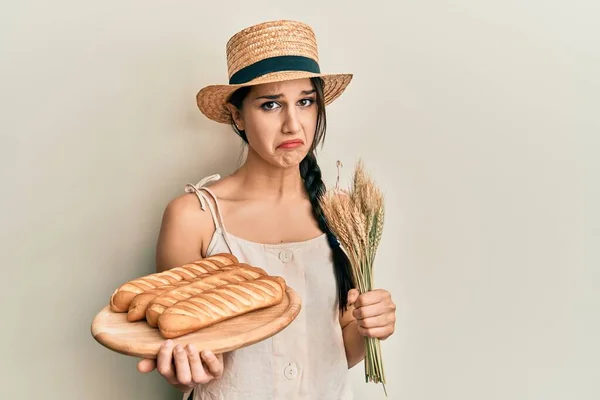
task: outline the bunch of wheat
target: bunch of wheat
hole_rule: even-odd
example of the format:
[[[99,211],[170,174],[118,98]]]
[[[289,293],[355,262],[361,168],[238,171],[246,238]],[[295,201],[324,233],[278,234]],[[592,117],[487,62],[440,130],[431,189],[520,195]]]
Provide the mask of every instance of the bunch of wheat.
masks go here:
[[[361,294],[373,289],[373,266],[376,252],[382,236],[384,217],[384,203],[383,194],[365,172],[363,163],[359,160],[355,168],[352,184],[349,190],[339,189],[339,168],[338,172],[338,182],[334,190],[328,191],[321,197],[320,203],[330,229],[337,237],[351,264],[353,277]],[[376,338],[365,337],[365,376],[366,382],[382,383],[385,392],[385,377],[381,354],[380,340]],[[338,169],[341,165],[338,160]]]

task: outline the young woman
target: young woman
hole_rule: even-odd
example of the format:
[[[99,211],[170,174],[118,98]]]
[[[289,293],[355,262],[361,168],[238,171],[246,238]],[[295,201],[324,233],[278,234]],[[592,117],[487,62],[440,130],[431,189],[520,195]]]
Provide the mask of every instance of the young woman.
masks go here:
[[[388,291],[378,289],[359,295],[352,281],[348,260],[335,237],[328,228],[318,202],[325,189],[314,150],[324,140],[326,124],[325,107],[342,93],[353,77],[349,74],[324,74],[320,72],[314,33],[308,25],[293,21],[272,21],[246,28],[232,37],[226,45],[230,84],[208,86],[199,92],[197,98],[199,108],[210,120],[230,124],[248,146],[246,161],[235,173],[222,179],[217,175],[206,177],[197,185],[188,185],[184,194],[172,200],[165,210],[157,247],[157,270],[162,271],[220,252],[233,253],[240,261],[262,268],[271,275],[281,276],[301,296],[302,308],[296,319],[285,329],[271,338],[232,352],[216,356],[208,351],[202,354],[192,346],[184,348],[167,340],[161,348],[157,360],[141,360],[137,368],[144,373],[156,369],[166,380],[184,393],[184,399],[266,400],[293,399],[351,399],[352,393],[347,371],[364,358],[364,336],[386,339],[395,331],[395,306]]]

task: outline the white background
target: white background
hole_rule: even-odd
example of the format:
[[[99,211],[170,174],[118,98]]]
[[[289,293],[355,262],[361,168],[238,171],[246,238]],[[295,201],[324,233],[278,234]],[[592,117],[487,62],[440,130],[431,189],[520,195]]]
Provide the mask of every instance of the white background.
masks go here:
[[[323,71],[355,73],[355,78],[342,97],[329,108],[329,131],[319,161],[330,187],[336,180],[335,160],[344,162],[344,183],[359,156],[386,194],[387,219],[376,268],[376,285],[390,290],[398,306],[397,334],[382,344],[390,399],[423,400],[590,400],[600,398],[600,300],[599,137],[600,7],[598,1],[452,1],[384,2],[315,1],[291,2],[121,0],[100,2],[23,0],[3,3],[0,15],[0,131],[2,298],[2,350],[0,399],[175,399],[180,396],[155,373],[144,376],[135,370],[136,359],[111,352],[94,341],[89,330],[92,318],[107,302],[116,285],[154,270],[154,246],[166,202],[183,192],[184,185],[212,173],[228,174],[236,168],[242,146],[230,128],[208,121],[195,106],[195,94],[203,85],[226,82],[225,43],[240,28],[270,19],[296,19],[312,24],[317,34]],[[381,386],[364,383],[363,363],[351,370],[357,399],[384,399]]]

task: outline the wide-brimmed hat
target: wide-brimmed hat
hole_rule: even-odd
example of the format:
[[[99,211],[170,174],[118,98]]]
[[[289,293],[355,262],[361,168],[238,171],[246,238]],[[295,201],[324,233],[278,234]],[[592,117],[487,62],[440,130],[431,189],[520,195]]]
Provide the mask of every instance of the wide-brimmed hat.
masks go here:
[[[231,115],[226,105],[232,93],[240,87],[305,78],[320,77],[324,82],[324,96],[325,104],[329,104],[341,95],[354,75],[349,73],[322,73],[320,67],[316,39],[313,29],[308,25],[299,21],[280,20],[266,22],[251,26],[240,31],[231,37],[226,45],[226,50],[229,84],[205,86],[197,93],[197,104],[202,113],[212,120],[222,123],[232,123]]]

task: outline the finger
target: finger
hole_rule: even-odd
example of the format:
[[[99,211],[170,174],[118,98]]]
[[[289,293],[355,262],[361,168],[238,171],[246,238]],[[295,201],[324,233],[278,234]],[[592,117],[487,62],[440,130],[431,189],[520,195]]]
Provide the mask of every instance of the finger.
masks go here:
[[[355,308],[363,307],[386,301],[391,299],[391,294],[384,290],[380,289],[376,289],[360,294],[355,303]]]
[[[358,331],[360,335],[374,338],[385,339],[393,333],[393,329],[389,327],[366,328],[360,327],[362,326],[357,326]]]
[[[358,324],[360,327],[369,329],[372,328],[385,327],[389,325],[393,325],[395,321],[395,316],[388,314],[383,314],[378,316],[361,319],[357,319]]]
[[[219,377],[222,375],[223,369],[222,354],[218,358],[210,351],[203,351],[202,354],[202,358],[208,368],[208,372],[214,377]]]
[[[175,371],[172,364],[173,360],[173,348],[174,344],[171,340],[167,340],[161,347],[157,356],[157,370],[168,382],[172,384],[176,384]]]
[[[368,318],[377,317],[386,313],[390,311],[386,307],[383,303],[378,303],[376,304],[353,309],[353,316],[358,320],[360,320]]]
[[[137,367],[138,371],[143,373],[147,373],[153,371],[156,367],[156,361],[152,359],[143,359],[138,362]]]
[[[348,292],[347,299],[347,304],[348,306],[353,305],[356,301],[360,293],[359,292],[357,289],[352,289]]]
[[[179,344],[174,347],[173,355],[176,373],[176,378],[179,383],[187,386],[193,383],[192,378],[190,366],[188,356],[184,349],[183,345]]]
[[[205,370],[202,364],[199,353],[195,346],[192,344],[187,344],[186,349],[188,356],[191,373],[192,381],[197,384],[202,384],[207,383],[210,379]]]

